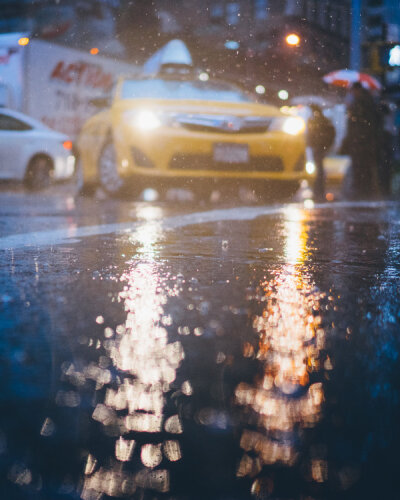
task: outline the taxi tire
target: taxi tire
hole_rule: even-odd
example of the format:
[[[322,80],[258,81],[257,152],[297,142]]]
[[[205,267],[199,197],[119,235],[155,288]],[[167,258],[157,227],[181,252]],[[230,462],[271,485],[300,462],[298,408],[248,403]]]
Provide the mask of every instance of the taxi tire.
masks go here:
[[[124,193],[126,186],[124,181],[120,176],[117,169],[117,163],[114,143],[110,136],[103,145],[98,161],[98,177],[99,185],[106,194],[112,197],[116,197],[121,195]]]
[[[25,176],[24,183],[27,189],[32,190],[38,190],[46,188],[50,186],[52,180],[53,166],[52,160],[48,157],[44,155],[37,155],[31,159],[28,165]]]

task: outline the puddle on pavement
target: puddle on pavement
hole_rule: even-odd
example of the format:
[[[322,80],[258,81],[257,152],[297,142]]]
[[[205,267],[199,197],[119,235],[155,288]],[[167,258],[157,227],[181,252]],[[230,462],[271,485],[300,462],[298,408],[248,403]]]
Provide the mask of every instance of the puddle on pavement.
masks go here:
[[[243,222],[222,222],[184,228],[164,234],[155,211],[143,215],[143,223],[130,235],[86,238],[83,243],[30,252],[30,261],[15,252],[2,270],[10,273],[2,297],[3,338],[0,437],[0,464],[6,475],[1,483],[10,498],[105,500],[109,498],[150,499],[259,499],[392,498],[400,437],[397,424],[400,415],[398,391],[399,365],[398,253],[400,242],[398,227],[379,212],[354,213],[343,210],[333,218],[326,212],[322,216],[291,206],[282,215]]]

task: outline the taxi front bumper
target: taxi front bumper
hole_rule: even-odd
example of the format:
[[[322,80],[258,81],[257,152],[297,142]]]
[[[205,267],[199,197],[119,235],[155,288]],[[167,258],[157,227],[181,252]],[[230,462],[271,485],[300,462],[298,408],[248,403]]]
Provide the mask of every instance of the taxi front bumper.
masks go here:
[[[305,170],[305,147],[303,135],[290,136],[281,132],[272,132],[264,134],[254,134],[190,133],[186,131],[163,129],[154,134],[117,135],[115,139],[119,174],[125,178],[135,175],[152,178],[173,179],[244,179],[254,180],[269,179],[295,181],[310,177]],[[227,151],[226,161],[220,154]]]

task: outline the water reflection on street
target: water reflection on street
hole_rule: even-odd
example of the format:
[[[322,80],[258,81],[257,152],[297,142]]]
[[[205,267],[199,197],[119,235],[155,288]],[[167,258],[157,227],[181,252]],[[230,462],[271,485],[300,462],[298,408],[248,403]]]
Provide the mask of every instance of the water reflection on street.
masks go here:
[[[113,388],[107,387],[104,402],[98,403],[93,413],[93,419],[101,422],[106,429],[115,428],[111,433],[115,437],[115,456],[108,465],[96,468],[97,458],[90,454],[87,459],[84,485],[81,497],[87,500],[98,497],[102,493],[112,496],[131,495],[140,487],[162,492],[169,492],[169,469],[159,467],[164,458],[173,463],[181,458],[180,442],[173,438],[182,433],[179,415],[166,416],[165,399],[176,377],[176,373],[185,354],[180,342],[169,342],[165,325],[171,324],[171,318],[163,314],[167,298],[179,292],[176,286],[169,288],[161,271],[161,265],[156,261],[157,251],[153,248],[161,235],[160,225],[152,218],[160,215],[157,210],[146,209],[137,215],[145,219],[143,225],[128,237],[136,246],[136,256],[127,262],[127,270],[118,278],[124,287],[118,296],[118,302],[122,303],[126,316],[126,321],[115,328],[115,332],[109,327],[105,328],[106,351],[119,379]],[[136,451],[141,466],[138,471],[123,471],[122,462],[132,462]],[[133,439],[131,434],[149,435],[149,439]],[[163,440],[160,436],[163,431],[169,437]]]
[[[264,466],[278,463],[291,466],[296,463],[301,447],[301,436],[304,429],[312,427],[319,421],[324,395],[322,382],[315,382],[316,376],[321,369],[321,351],[325,346],[324,332],[319,314],[320,304],[320,294],[303,269],[306,254],[307,236],[306,228],[301,211],[292,209],[284,223],[285,239],[284,251],[287,263],[275,272],[273,278],[260,283],[258,293],[250,299],[263,304],[262,314],[253,317],[253,327],[259,338],[258,344],[255,348],[248,344],[244,346],[244,356],[253,356],[262,363],[263,372],[253,384],[240,383],[235,392],[236,402],[252,410],[248,420],[257,430],[243,430],[240,445],[246,452],[240,463],[237,475],[255,477]],[[324,481],[323,465],[314,463],[312,467],[313,477],[317,480]],[[258,493],[261,486],[256,480],[253,485],[253,490]]]
[[[14,449],[7,467],[7,484],[15,498],[67,498],[93,500],[112,498],[184,500],[190,498],[231,499],[260,498],[317,500],[327,498],[391,498],[400,441],[396,423],[400,415],[398,394],[399,316],[397,290],[400,267],[398,252],[400,244],[397,208],[390,211],[309,210],[290,204],[278,215],[266,216],[250,221],[206,223],[166,233],[162,228],[163,207],[143,204],[134,208],[138,226],[122,235],[97,237],[55,249],[46,264],[43,255],[32,250],[35,283],[23,293],[33,305],[47,300],[48,329],[46,333],[52,358],[52,391],[37,412],[42,417],[31,428],[45,448],[35,457],[36,439],[27,431],[25,443]],[[61,263],[72,275],[68,289],[58,287],[57,278],[40,279],[46,265],[56,270]],[[0,438],[10,447],[14,440],[9,422],[2,419]],[[62,442],[65,460],[55,473],[50,465]],[[15,268],[18,256],[13,255],[13,274],[27,270]],[[16,289],[24,280],[13,277]]]

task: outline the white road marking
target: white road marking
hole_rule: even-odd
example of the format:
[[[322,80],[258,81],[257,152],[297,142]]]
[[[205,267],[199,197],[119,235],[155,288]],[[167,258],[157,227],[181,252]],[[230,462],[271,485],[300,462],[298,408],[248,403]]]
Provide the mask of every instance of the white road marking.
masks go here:
[[[337,208],[380,208],[388,205],[383,202],[346,202],[316,204],[313,209],[305,209],[302,204],[296,204],[273,206],[238,207],[227,209],[221,209],[175,216],[157,220],[163,230],[167,231],[200,224],[223,221],[235,221],[252,220],[263,215],[275,215],[287,213],[288,207],[296,207],[310,212],[316,209]],[[49,246],[74,243],[85,237],[116,233],[121,234],[125,233],[129,234],[144,225],[148,221],[134,221],[130,222],[106,224],[100,225],[66,228],[45,231],[41,231],[10,235],[0,238],[0,250],[6,250],[22,248]]]

